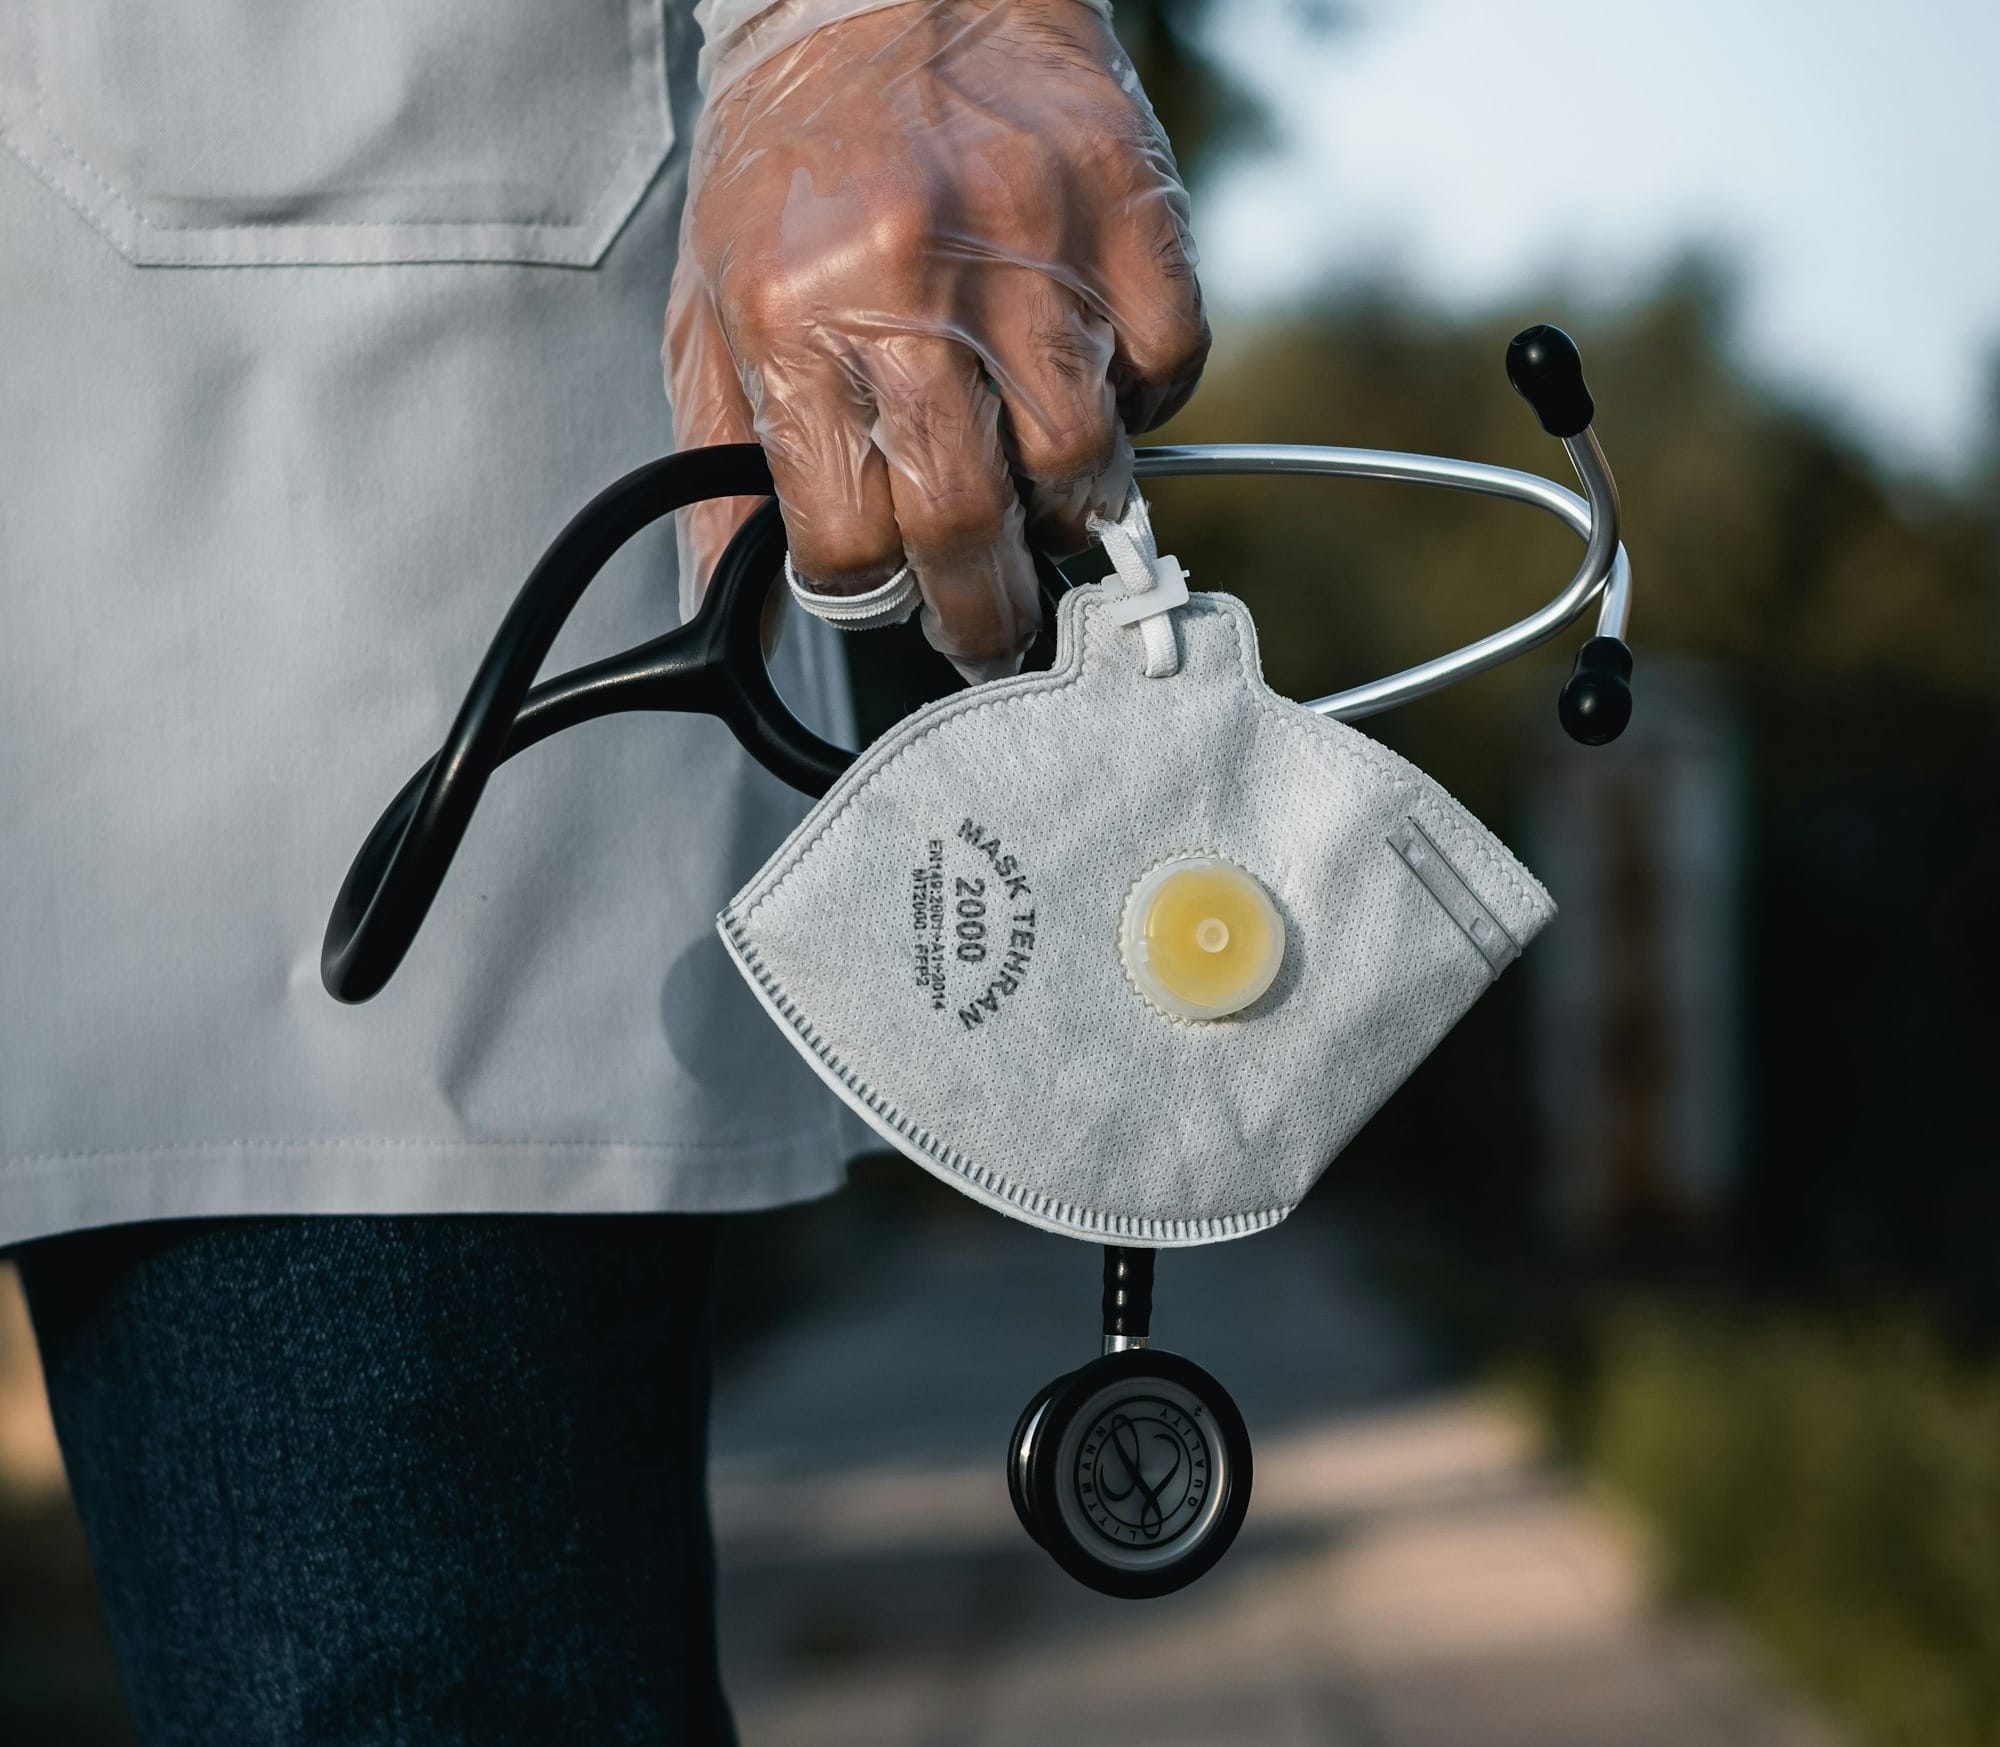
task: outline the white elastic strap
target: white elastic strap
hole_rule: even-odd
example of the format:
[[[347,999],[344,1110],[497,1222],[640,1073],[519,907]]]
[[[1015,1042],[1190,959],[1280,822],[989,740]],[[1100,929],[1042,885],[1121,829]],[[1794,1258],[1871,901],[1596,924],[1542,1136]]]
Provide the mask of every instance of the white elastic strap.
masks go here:
[[[800,581],[788,554],[783,569],[792,598],[809,614],[845,630],[870,630],[907,621],[919,603],[919,590],[913,571],[906,563],[881,585],[855,595],[836,595],[819,592]]]
[[[1092,516],[1086,530],[1101,543],[1124,586],[1124,594],[1111,604],[1109,615],[1114,623],[1137,626],[1142,636],[1145,675],[1151,679],[1178,673],[1180,661],[1171,610],[1188,602],[1187,574],[1173,555],[1159,555],[1144,499],[1135,485],[1118,520]]]

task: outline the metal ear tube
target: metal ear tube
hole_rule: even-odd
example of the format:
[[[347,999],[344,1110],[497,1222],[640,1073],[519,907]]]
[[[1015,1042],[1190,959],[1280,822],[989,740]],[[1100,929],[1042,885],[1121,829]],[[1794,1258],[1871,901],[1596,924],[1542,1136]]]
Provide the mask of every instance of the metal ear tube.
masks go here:
[[[1138,477],[1286,474],[1383,480],[1494,497],[1534,507],[1560,520],[1585,541],[1585,553],[1567,585],[1541,609],[1496,632],[1417,666],[1312,701],[1305,707],[1342,720],[1355,721],[1436,692],[1540,647],[1576,620],[1594,599],[1600,603],[1595,644],[1614,645],[1623,653],[1623,681],[1629,679],[1630,657],[1622,642],[1630,615],[1631,569],[1620,535],[1620,509],[1616,485],[1590,422],[1593,410],[1574,343],[1559,329],[1544,325],[1524,330],[1508,346],[1510,377],[1552,434],[1558,435],[1585,491],[1582,496],[1542,476],[1486,463],[1400,452],[1322,446],[1234,444],[1166,446],[1136,452]],[[1562,705],[1563,720],[1593,724],[1591,733],[1570,732],[1586,744],[1602,744],[1621,732],[1630,713],[1629,685],[1623,709]],[[1615,671],[1617,658],[1610,650],[1591,658],[1591,674]]]
[[[362,844],[333,903],[322,950],[322,982],[338,1000],[366,1002],[397,972],[441,887],[486,785],[501,764],[563,728],[620,711],[693,711],[717,716],[756,761],[801,792],[824,796],[858,755],[818,738],[787,710],[766,669],[760,630],[765,600],[785,561],[784,531],[775,500],[753,513],[720,561],[697,613],[667,634],[537,685],[534,677],[575,605],[610,558],[641,529],[690,502],[770,493],[771,473],[755,445],[729,445],[662,458],[613,483],[550,545],[502,621],[441,748],[397,793]],[[1245,1519],[1253,1465],[1247,1428],[1226,1390],[1199,1364],[1151,1345],[1155,1249],[1105,1246],[1100,1354],[1041,1389],[1018,1418],[1005,1458],[1009,1493],[1024,1528],[1074,1578],[1109,1595],[1144,1598],[1185,1587],[1224,1555]],[[1525,503],[1564,522],[1584,543],[1582,559],[1564,587],[1537,611],[1457,650],[1303,706],[1323,716],[1353,721],[1437,691],[1550,641],[1597,602],[1596,634],[1583,645],[1557,706],[1565,730],[1584,745],[1615,739],[1631,716],[1630,565],[1619,537],[1619,504],[1574,344],[1558,329],[1538,325],[1515,337],[1506,354],[1510,380],[1565,449],[1583,492],[1533,474],[1473,461],[1355,448],[1238,444],[1139,449],[1136,475],[1303,474],[1396,481]],[[1133,886],[1127,916],[1149,952],[1133,989],[1181,1021],[1237,1013],[1269,987],[1275,964],[1221,977],[1226,951],[1255,961],[1278,912],[1244,882],[1239,910],[1197,910],[1193,934],[1167,926],[1169,879],[1189,876],[1215,906],[1223,884],[1213,858],[1182,856]],[[1497,971],[1518,948],[1410,820],[1402,822],[1410,874]],[[1093,1238],[1112,1231],[1166,1243],[1198,1241],[1115,1220],[1068,1231]],[[1036,558],[1050,618],[1065,582],[1044,556]],[[935,1090],[935,1064],[919,1075]]]
[[[1617,492],[1592,429],[1594,403],[1582,376],[1580,355],[1570,337],[1558,328],[1540,324],[1523,331],[1509,343],[1506,359],[1510,383],[1533,407],[1545,431],[1562,439],[1600,514],[1593,516],[1593,534],[1600,520],[1616,532]],[[1597,635],[1584,645],[1559,699],[1559,717],[1566,731],[1582,744],[1602,745],[1618,737],[1630,720],[1632,655],[1624,640],[1626,600],[1607,596]]]

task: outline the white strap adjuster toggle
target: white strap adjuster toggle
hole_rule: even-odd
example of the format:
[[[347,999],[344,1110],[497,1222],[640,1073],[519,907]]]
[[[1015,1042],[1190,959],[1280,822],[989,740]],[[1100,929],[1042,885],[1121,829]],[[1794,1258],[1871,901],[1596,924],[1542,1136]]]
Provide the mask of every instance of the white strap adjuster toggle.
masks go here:
[[[1145,502],[1135,484],[1118,521],[1092,516],[1087,530],[1099,540],[1117,572],[1104,583],[1123,582],[1124,592],[1111,600],[1105,609],[1113,624],[1138,627],[1142,636],[1146,677],[1164,677],[1179,671],[1180,661],[1171,612],[1190,601],[1186,572],[1175,556],[1159,554]]]
[[[919,604],[920,593],[914,573],[907,562],[881,584],[858,595],[836,595],[815,591],[797,576],[788,553],[784,562],[785,577],[793,599],[810,614],[845,630],[871,630],[906,621]]]
[[[1112,601],[1106,610],[1112,622],[1121,626],[1135,624],[1187,603],[1189,599],[1188,574],[1173,554],[1156,556],[1151,563],[1153,585],[1142,592],[1129,592]]]

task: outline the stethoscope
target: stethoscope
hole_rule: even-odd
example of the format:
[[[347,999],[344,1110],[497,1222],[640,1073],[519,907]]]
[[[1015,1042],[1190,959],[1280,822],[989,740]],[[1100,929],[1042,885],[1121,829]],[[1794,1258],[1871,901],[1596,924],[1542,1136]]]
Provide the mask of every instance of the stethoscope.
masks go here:
[[[713,714],[773,774],[810,796],[824,795],[856,755],[813,734],[783,703],[769,675],[761,632],[766,600],[787,548],[775,499],[755,511],[724,552],[696,614],[670,633],[536,685],[535,677],[572,610],[605,563],[637,533],[675,510],[712,498],[771,495],[772,476],[757,445],[724,445],[667,456],[634,470],[601,493],[556,537],[521,589],[482,660],[442,747],[395,795],[355,857],[333,905],[322,952],[322,981],[337,1000],[366,1002],[393,977],[435,899],[487,783],[499,765],[560,730],[610,714],[638,710]],[[1253,1464],[1247,1429],[1227,1391],[1196,1363],[1149,1345],[1155,1251],[1105,1247],[1101,1354],[1038,1391],[1018,1420],[1005,1458],[1010,1495],[1025,1529],[1074,1577],[1103,1593],[1134,1598],[1168,1593],[1194,1581],[1229,1549],[1247,1510]],[[1598,601],[1598,620],[1559,696],[1558,717],[1573,739],[1596,746],[1616,738],[1631,717],[1630,564],[1620,540],[1617,490],[1592,426],[1594,409],[1574,343],[1559,329],[1541,324],[1514,337],[1506,352],[1508,378],[1567,452],[1584,494],[1532,473],[1466,460],[1357,448],[1240,444],[1160,446],[1136,452],[1138,477],[1289,473],[1399,481],[1517,501],[1555,516],[1584,541],[1584,556],[1565,587],[1534,614],[1440,657],[1306,704],[1320,714],[1353,721],[1430,694],[1541,646]],[[1049,617],[1067,582],[1044,556],[1035,559]]]

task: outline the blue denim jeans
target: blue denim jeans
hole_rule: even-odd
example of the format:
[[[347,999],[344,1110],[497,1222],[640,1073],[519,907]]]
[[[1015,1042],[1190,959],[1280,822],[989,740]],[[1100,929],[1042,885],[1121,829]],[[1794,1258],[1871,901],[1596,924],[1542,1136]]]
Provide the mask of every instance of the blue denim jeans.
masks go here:
[[[144,1747],[408,1747],[734,1742],[717,1666],[704,1470],[708,1389],[707,1314],[715,1222],[685,1217],[459,1217],[291,1219],[141,1226],[47,1240],[19,1252],[54,1413],[129,1701]]]

